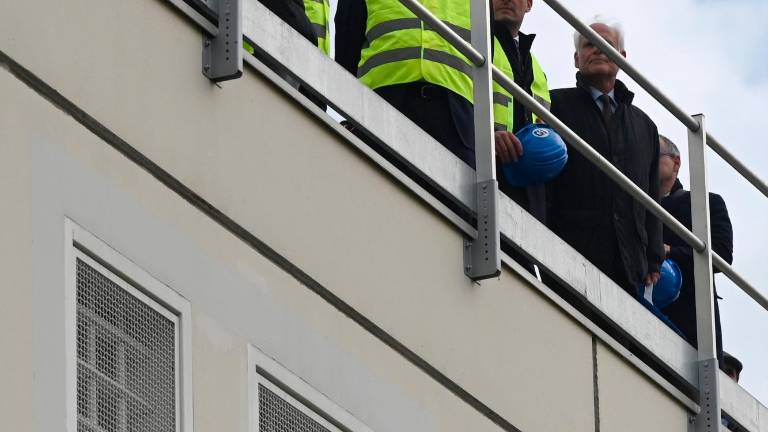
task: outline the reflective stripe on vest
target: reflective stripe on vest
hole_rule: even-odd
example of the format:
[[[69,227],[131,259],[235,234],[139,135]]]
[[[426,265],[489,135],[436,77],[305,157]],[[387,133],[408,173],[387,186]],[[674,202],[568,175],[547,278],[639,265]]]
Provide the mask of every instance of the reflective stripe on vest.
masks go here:
[[[444,87],[464,97],[472,103],[472,65],[460,52],[427,26],[399,2],[390,0],[367,0],[368,20],[366,27],[366,36],[358,69],[358,76],[362,82],[374,89],[385,86],[412,82],[423,81]],[[465,0],[419,0],[422,4],[446,24],[463,37],[469,38],[470,27],[469,12],[469,3]]]
[[[494,125],[496,130],[515,130],[514,119],[514,105],[512,95],[494,80],[493,85],[493,97]],[[530,89],[531,93],[535,99],[549,110],[551,105],[551,100],[548,88],[547,79],[535,56],[531,53],[533,74],[534,79]],[[494,65],[514,82],[514,73],[510,63],[498,39],[494,38]],[[539,119],[534,113],[531,120],[535,122]]]
[[[304,0],[304,4],[305,12],[311,23],[317,37],[317,45],[324,53],[329,54],[330,52],[330,37],[328,29],[329,25],[329,13],[330,9],[328,0]]]

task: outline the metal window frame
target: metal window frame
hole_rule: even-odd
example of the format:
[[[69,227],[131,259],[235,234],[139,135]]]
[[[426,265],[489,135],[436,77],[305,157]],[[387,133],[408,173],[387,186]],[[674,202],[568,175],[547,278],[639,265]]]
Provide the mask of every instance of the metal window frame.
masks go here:
[[[77,432],[77,302],[76,298],[77,288],[76,274],[77,260],[81,260],[108,278],[137,299],[175,323],[175,336],[176,432],[193,432],[193,427],[191,309],[189,302],[176,292],[153,277],[103,241],[83,228],[71,219],[65,218],[65,322],[65,388],[66,420],[65,431],[70,432]]]
[[[247,348],[248,404],[249,427],[247,432],[259,432],[259,384],[263,385],[320,424],[333,432],[374,432],[370,428],[301,378],[253,345],[249,344]]]

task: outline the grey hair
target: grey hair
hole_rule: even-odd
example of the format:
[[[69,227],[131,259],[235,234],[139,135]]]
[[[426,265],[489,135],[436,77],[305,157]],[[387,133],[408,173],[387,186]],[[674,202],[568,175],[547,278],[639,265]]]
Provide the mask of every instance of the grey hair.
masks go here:
[[[620,51],[624,49],[625,43],[625,34],[622,25],[617,21],[609,20],[599,15],[595,15],[587,26],[591,26],[595,24],[602,24],[608,27],[617,35],[618,41],[618,50]],[[581,39],[587,39],[577,31],[575,31],[573,37],[575,49],[579,51]]]
[[[662,153],[666,153],[675,157],[680,157],[680,152],[677,146],[668,138],[662,135],[659,135],[660,141],[660,148]]]

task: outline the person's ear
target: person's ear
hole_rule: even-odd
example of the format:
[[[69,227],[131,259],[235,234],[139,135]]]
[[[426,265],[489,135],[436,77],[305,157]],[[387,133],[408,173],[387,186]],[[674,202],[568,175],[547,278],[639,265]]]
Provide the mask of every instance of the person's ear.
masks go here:
[[[627,57],[626,52],[623,48],[622,50],[620,50],[621,55],[625,58]]]
[[[673,171],[676,175],[678,173],[681,166],[681,160],[679,156],[675,156],[673,159]]]
[[[533,2],[533,0],[527,0],[527,12],[530,12],[532,8]]]
[[[577,69],[579,68],[578,55],[578,50],[574,52],[574,65]]]

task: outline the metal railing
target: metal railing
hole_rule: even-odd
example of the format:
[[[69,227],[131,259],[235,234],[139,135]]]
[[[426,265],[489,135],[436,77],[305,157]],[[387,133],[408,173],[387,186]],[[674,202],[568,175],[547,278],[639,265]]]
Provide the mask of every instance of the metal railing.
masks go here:
[[[693,233],[664,209],[656,200],[648,195],[581,138],[496,67],[491,65],[494,80],[513,95],[513,97],[551,126],[574,148],[683,239],[694,251],[694,268],[697,303],[696,307],[698,335],[700,403],[702,409],[697,418],[696,431],[714,431],[720,428],[720,413],[717,357],[714,324],[712,263],[761,306],[768,311],[768,299],[711,249],[708,195],[704,151],[707,144],[768,198],[768,185],[705,131],[704,115],[690,116],[628,62],[618,51],[556,0],[544,0],[550,7],[611,59],[689,129],[689,144],[692,185],[691,189]],[[472,34],[473,42],[471,46],[415,0],[399,0],[402,4],[433,28],[474,64],[476,70],[487,69],[489,56],[477,50],[475,40],[481,36],[490,40],[487,18],[484,23],[479,17],[487,17],[488,4],[484,1],[472,2]],[[490,147],[490,160],[495,158],[493,146],[479,141],[477,136],[487,136],[485,122],[475,122],[476,159],[487,161],[489,156],[486,152]],[[478,107],[478,103],[487,103],[485,89],[478,98],[478,86],[475,84],[475,113],[487,110],[489,105]],[[478,164],[477,173],[478,179],[488,178],[496,180],[494,169]],[[486,13],[478,16],[476,11],[483,8]]]
[[[703,115],[690,116],[632,66],[626,59],[588,26],[579,20],[556,0],[543,0],[587,39],[600,49],[689,129],[693,233],[662,208],[657,201],[646,194],[593,148],[552,114],[512,80],[490,63],[489,2],[471,1],[472,27],[472,39],[470,44],[415,0],[398,0],[448,41],[473,64],[476,174],[476,208],[478,226],[485,225],[492,238],[484,248],[475,248],[471,241],[467,245],[468,253],[465,257],[465,271],[473,280],[498,275],[500,264],[500,248],[497,202],[498,190],[496,180],[493,135],[491,86],[493,80],[511,93],[513,97],[546,122],[579,152],[690,245],[695,252],[695,260],[700,376],[699,380],[700,402],[711,401],[702,409],[696,424],[699,431],[718,430],[720,416],[717,365],[714,334],[712,274],[712,263],[761,306],[768,311],[768,298],[754,287],[725,261],[711,250],[709,228],[708,193],[706,184],[705,145],[709,146],[761,192],[768,197],[768,186],[714,138],[706,133]],[[241,60],[226,58],[229,67],[235,72],[242,67]],[[239,0],[223,0],[224,6],[238,9]],[[185,0],[167,0],[182,7]],[[197,22],[205,20],[188,12]],[[220,21],[217,33],[223,34]],[[225,35],[236,38],[235,31]],[[215,36],[214,31],[206,28],[209,34]],[[483,234],[478,229],[477,238]]]

